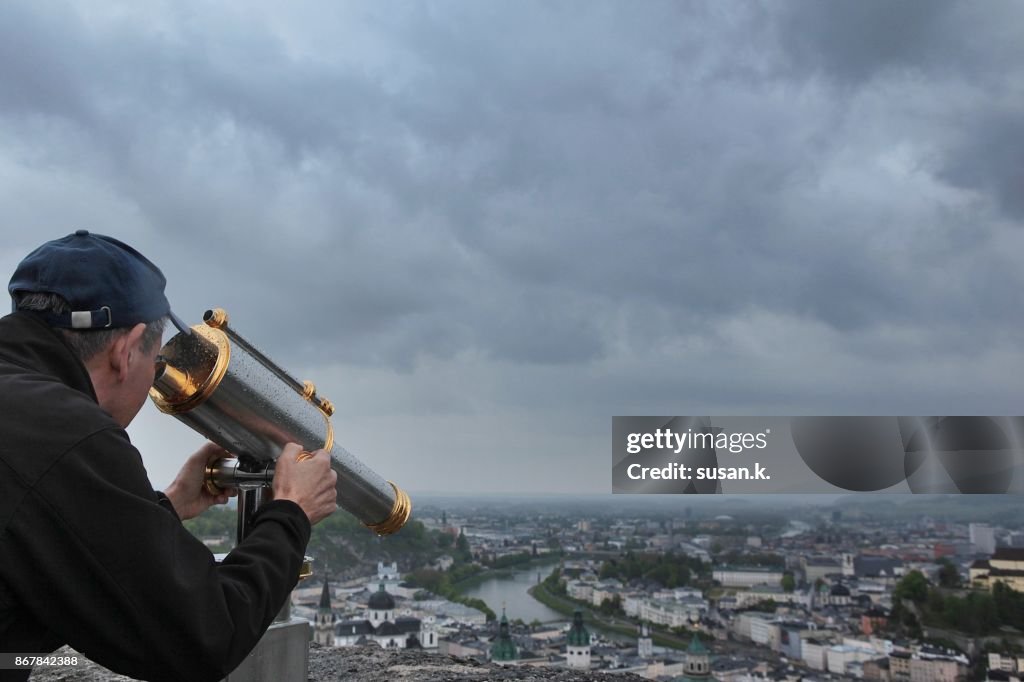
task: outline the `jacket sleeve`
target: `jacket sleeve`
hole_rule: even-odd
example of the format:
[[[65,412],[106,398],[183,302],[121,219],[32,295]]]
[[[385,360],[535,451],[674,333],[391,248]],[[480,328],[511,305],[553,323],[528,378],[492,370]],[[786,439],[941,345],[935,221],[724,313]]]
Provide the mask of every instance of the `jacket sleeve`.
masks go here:
[[[160,506],[174,514],[176,518],[179,518],[173,504],[163,491],[156,491],[155,493],[157,502]]]
[[[186,531],[174,513],[161,506],[148,480],[140,456],[122,429],[105,429],[86,438],[62,456],[27,494],[9,523],[2,545],[9,554],[3,562],[3,577],[18,596],[23,606],[81,653],[116,672],[150,680],[219,680],[235,668],[255,645],[294,588],[310,532],[310,522],[297,504],[285,500],[266,503],[256,516],[252,533],[218,565],[209,550]]]

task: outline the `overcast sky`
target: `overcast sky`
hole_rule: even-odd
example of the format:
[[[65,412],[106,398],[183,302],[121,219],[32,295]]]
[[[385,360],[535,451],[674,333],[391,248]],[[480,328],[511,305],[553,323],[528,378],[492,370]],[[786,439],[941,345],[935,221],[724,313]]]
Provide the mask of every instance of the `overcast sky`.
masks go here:
[[[190,323],[214,306],[226,307],[235,326],[296,376],[312,379],[336,404],[336,439],[381,473],[413,491],[609,492],[611,415],[756,414],[1021,414],[1024,406],[1024,78],[1024,4],[1017,2],[532,2],[4,2],[0,4],[0,269],[6,275],[37,244],[83,227],[130,242],[164,269],[173,307]],[[199,439],[148,404],[130,431],[157,488],[167,484]]]

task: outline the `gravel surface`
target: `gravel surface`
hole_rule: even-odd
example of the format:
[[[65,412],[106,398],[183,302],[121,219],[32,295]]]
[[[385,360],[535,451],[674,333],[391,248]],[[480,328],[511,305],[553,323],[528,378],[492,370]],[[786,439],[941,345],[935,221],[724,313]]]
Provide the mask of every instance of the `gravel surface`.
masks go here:
[[[641,681],[640,677],[629,674],[619,674],[612,678],[605,674],[572,671],[562,668],[549,668],[525,666],[502,667],[461,658],[418,651],[386,651],[374,646],[339,648],[327,648],[312,644],[310,649],[309,682],[325,682],[337,680],[348,682],[387,682],[393,680],[420,680],[442,682],[477,682],[505,680],[575,682],[590,680]],[[30,677],[31,682],[131,682],[132,678],[115,674],[81,656],[72,650],[64,648],[53,655],[79,655],[81,663],[75,668],[36,669]]]

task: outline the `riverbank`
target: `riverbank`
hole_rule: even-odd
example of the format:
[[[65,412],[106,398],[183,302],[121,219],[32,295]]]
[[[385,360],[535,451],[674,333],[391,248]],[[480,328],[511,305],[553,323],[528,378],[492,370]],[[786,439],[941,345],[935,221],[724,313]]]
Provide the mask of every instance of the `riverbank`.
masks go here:
[[[525,562],[513,566],[494,569],[487,569],[452,584],[454,590],[461,593],[479,586],[490,579],[501,578],[509,578],[520,572],[528,569],[550,567],[558,563],[561,556],[542,555]]]
[[[622,616],[607,616],[580,602],[552,593],[543,582],[532,587],[528,591],[529,595],[549,608],[565,615],[570,618],[575,610],[579,609],[583,612],[586,625],[597,631],[633,639],[637,637],[639,624]],[[657,645],[684,651],[688,648],[690,641],[689,636],[683,638],[652,628],[650,632],[653,643]]]

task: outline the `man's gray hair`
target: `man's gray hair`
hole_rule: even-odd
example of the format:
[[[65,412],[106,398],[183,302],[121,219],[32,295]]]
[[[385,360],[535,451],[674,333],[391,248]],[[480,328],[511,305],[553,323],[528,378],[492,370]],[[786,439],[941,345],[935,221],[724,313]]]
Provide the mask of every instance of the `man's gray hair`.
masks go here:
[[[112,341],[129,332],[129,328],[99,329],[59,329],[68,344],[84,364],[107,347]],[[46,292],[16,292],[14,296],[16,310],[47,312],[58,314],[67,312],[72,308],[67,300],[60,295]],[[156,344],[160,343],[168,317],[163,317],[147,323],[141,340],[143,348],[148,351]]]

